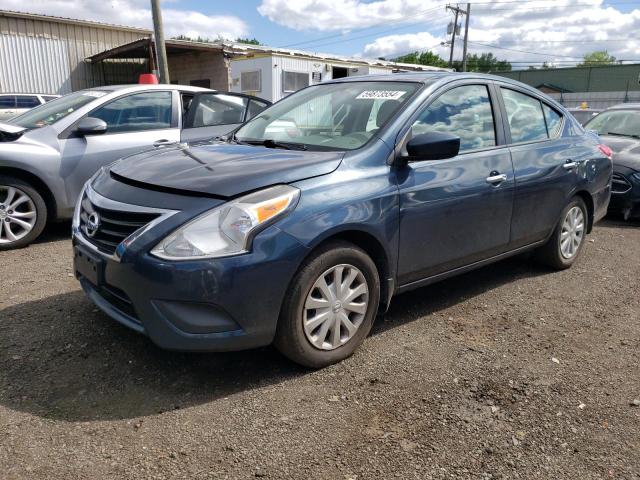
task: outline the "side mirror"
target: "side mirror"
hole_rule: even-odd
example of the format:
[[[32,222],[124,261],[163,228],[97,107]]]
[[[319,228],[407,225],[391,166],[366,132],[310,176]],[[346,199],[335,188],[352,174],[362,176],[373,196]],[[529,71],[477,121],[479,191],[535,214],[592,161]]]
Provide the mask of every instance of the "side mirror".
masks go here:
[[[106,122],[100,119],[93,117],[85,117],[79,121],[76,129],[76,133],[82,136],[89,135],[104,134],[107,130],[107,126]]]
[[[447,133],[435,131],[418,135],[414,137],[407,143],[406,148],[408,155],[407,161],[424,160],[438,160],[452,158],[459,154],[460,146],[460,138],[455,135]]]

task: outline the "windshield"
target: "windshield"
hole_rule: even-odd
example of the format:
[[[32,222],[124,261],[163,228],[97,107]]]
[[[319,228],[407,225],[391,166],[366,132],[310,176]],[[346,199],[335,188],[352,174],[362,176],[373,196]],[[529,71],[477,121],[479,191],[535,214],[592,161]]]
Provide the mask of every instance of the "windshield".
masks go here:
[[[604,135],[620,135],[634,137],[640,137],[640,111],[628,110],[610,110],[602,113],[596,116],[584,126],[590,130],[594,130],[598,133]]]
[[[302,90],[278,102],[254,118],[237,131],[235,138],[239,141],[272,145],[276,142],[288,145],[300,145],[310,149],[323,150],[352,150],[362,147],[407,101],[419,87],[419,83],[399,82],[363,82],[355,82],[317,85]]]
[[[16,125],[30,129],[44,127],[52,124],[72,113],[87,104],[108,93],[109,92],[98,90],[84,90],[55,99],[32,109],[17,117],[10,120],[8,123]]]

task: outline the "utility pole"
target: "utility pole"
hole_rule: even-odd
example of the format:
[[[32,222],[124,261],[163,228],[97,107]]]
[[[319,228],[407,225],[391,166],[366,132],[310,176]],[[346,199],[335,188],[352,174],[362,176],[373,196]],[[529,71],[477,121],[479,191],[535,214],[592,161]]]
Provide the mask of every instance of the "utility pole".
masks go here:
[[[466,15],[465,22],[465,28],[464,41],[463,52],[462,69],[463,73],[467,71],[467,56],[468,38],[468,34],[471,4],[467,3]]]
[[[455,37],[457,33],[459,35],[458,21],[459,15],[466,15],[465,24],[464,49],[463,56],[463,65],[462,70],[466,71],[467,42],[468,38],[468,32],[470,12],[470,3],[467,3],[466,10],[461,9],[457,4],[454,6],[448,4],[445,8],[455,13],[455,18],[451,34],[449,67],[453,66],[453,58],[455,43]]]
[[[446,9],[449,9],[455,12],[455,17],[454,21],[451,35],[450,50],[449,67],[452,67],[455,42],[456,31],[458,27],[458,23],[459,7],[452,7],[447,5]]]
[[[151,0],[152,14],[153,18],[156,56],[158,65],[159,77],[159,82],[163,84],[169,84],[169,78],[168,65],[166,51],[163,28],[162,15],[159,0]]]

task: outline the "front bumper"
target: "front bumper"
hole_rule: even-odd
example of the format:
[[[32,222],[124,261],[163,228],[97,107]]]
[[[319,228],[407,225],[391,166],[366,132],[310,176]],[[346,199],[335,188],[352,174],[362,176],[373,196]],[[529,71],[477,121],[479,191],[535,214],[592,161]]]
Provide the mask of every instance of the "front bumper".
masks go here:
[[[151,230],[135,240],[118,258],[100,254],[91,250],[81,232],[75,230],[73,237],[75,274],[88,297],[107,315],[128,327],[146,335],[157,345],[167,349],[185,351],[222,351],[246,349],[270,344],[274,337],[283,298],[291,280],[300,263],[307,253],[307,249],[291,236],[272,226],[256,236],[250,253],[224,258],[193,261],[170,262],[151,256],[148,252],[158,239]],[[89,275],[82,266],[83,256],[92,257],[99,265],[98,275]]]
[[[626,218],[640,217],[640,179],[633,175],[635,172],[629,169],[619,167],[614,170],[614,180],[609,208],[609,212],[621,213]]]

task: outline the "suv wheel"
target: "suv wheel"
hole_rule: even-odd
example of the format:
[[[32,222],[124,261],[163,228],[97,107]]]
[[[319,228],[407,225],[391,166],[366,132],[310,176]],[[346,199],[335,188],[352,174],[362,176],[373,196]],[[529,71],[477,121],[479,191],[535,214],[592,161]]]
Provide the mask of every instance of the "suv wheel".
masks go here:
[[[285,299],[276,334],[275,345],[288,358],[307,367],[320,368],[337,362],[349,357],[368,335],[379,305],[380,285],[377,269],[373,261],[363,250],[347,242],[333,242],[323,247],[304,263],[292,281],[290,290]]]
[[[559,221],[548,243],[543,246],[539,251],[539,257],[543,263],[558,269],[565,269],[570,267],[578,257],[583,247],[587,230],[587,221],[588,215],[586,206],[583,200],[579,197],[574,197],[570,203],[564,208]]]
[[[45,226],[47,215],[46,205],[41,195],[29,184],[19,179],[8,177],[0,176],[0,250],[6,250],[14,248],[24,247],[34,241],[41,233]]]

